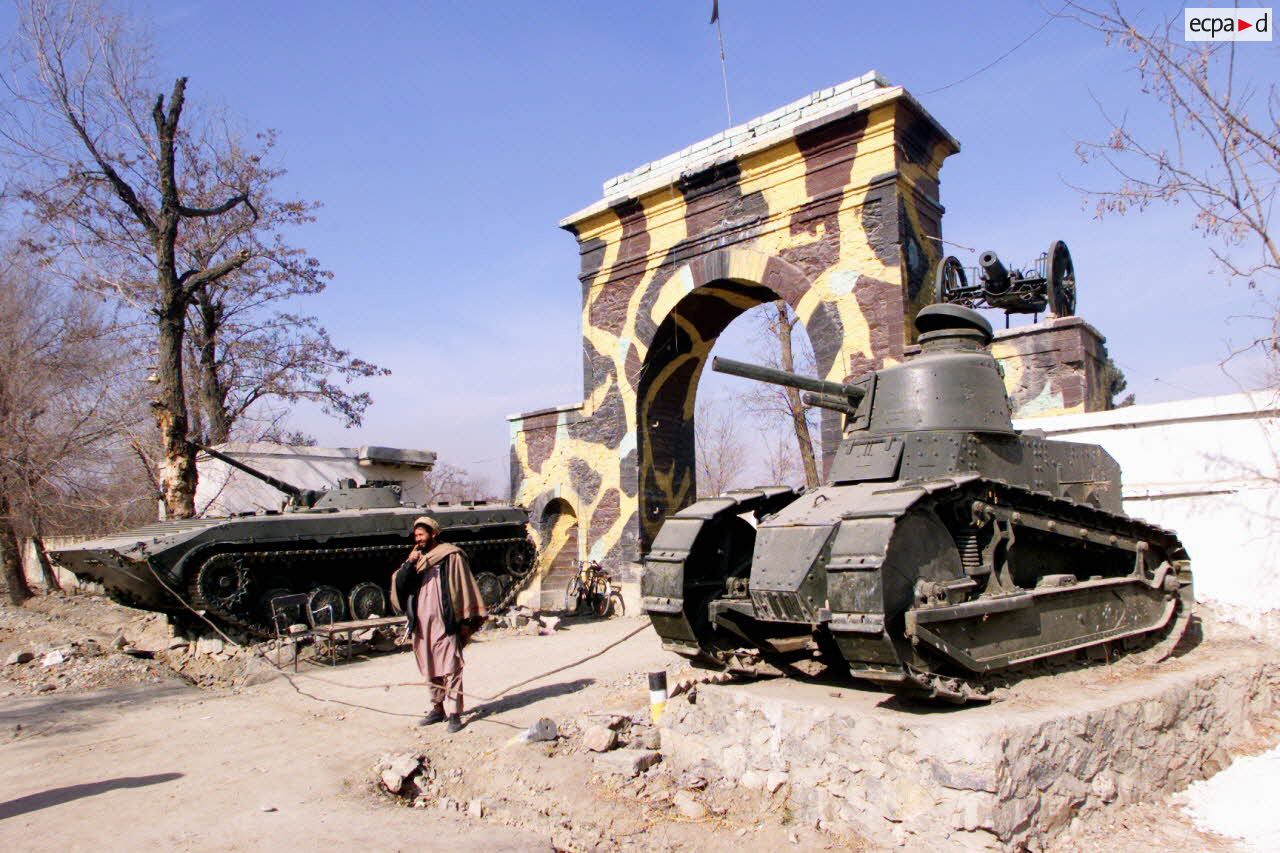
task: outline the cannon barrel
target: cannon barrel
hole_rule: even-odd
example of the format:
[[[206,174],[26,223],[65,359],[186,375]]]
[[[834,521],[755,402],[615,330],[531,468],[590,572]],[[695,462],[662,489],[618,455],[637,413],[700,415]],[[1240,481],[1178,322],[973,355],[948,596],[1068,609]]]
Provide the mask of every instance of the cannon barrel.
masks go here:
[[[980,255],[979,262],[985,282],[984,288],[988,293],[1001,294],[1008,290],[1011,284],[1010,274],[994,250],[987,250]]]
[[[713,357],[712,367],[714,371],[812,392],[817,395],[842,398],[854,404],[861,400],[866,392],[863,386],[821,380],[800,375],[777,369],[755,365],[721,357]]]
[[[302,500],[305,496],[305,490],[252,467],[226,454],[195,442],[191,442],[192,446],[225,463],[268,484],[296,500]]]

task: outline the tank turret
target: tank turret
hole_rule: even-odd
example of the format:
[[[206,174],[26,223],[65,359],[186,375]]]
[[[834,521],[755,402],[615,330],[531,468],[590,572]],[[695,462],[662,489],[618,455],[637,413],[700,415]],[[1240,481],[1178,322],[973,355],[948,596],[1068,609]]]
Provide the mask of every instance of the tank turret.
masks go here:
[[[805,402],[841,411],[846,421],[824,485],[807,492],[781,487],[742,490],[702,500],[667,518],[646,558],[642,586],[644,607],[666,647],[707,666],[726,668],[756,659],[783,669],[817,659],[887,688],[961,701],[986,698],[993,683],[1033,662],[1101,647],[1157,646],[1159,654],[1171,649],[1187,625],[1192,603],[1190,562],[1175,534],[1126,516],[1120,505],[1120,468],[1100,446],[1048,440],[1014,430],[999,367],[987,350],[993,330],[981,314],[957,305],[933,305],[918,312],[919,356],[847,382],[833,382],[717,359],[714,370],[803,389]]]

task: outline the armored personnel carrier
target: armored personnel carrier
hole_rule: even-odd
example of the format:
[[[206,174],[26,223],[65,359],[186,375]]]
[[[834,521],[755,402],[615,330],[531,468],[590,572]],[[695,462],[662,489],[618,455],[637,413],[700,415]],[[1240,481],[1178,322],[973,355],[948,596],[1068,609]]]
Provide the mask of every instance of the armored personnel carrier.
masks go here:
[[[781,487],[739,491],[695,502],[663,523],[647,556],[642,581],[643,606],[666,647],[708,667],[732,668],[754,658],[783,667],[815,659],[890,689],[959,702],[987,699],[991,688],[1034,661],[1071,653],[1145,647],[1166,655],[1184,631],[1192,608],[1192,578],[1187,554],[1174,533],[1127,516],[1121,508],[1120,469],[1099,446],[1054,441],[1014,429],[999,366],[986,349],[993,337],[990,324],[977,312],[957,305],[933,305],[918,314],[920,355],[847,383],[827,382],[717,358],[715,370],[802,389],[804,402],[844,413],[844,431],[825,485],[806,492]]]
[[[163,522],[50,551],[53,558],[80,577],[102,583],[112,598],[131,606],[160,611],[185,612],[180,595],[193,607],[222,622],[261,634],[270,632],[270,600],[289,593],[308,593],[307,609],[298,617],[325,622],[387,614],[389,576],[411,549],[412,521],[425,513],[440,521],[442,539],[464,549],[485,600],[492,608],[508,599],[533,566],[535,552],[527,534],[527,512],[512,505],[482,503],[423,506],[402,505],[400,484],[377,481],[357,485],[354,480],[341,480],[333,490],[303,490],[209,447],[204,452],[272,485],[290,497],[285,510],[226,518],[198,518]]]

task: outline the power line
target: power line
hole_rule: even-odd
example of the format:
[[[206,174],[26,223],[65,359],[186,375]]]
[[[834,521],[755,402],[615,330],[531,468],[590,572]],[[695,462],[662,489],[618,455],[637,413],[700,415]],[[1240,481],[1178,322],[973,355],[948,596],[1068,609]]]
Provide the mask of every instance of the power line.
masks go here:
[[[1071,4],[1069,0],[1055,13],[1050,14],[1040,26],[1004,53],[981,68],[962,78],[938,88],[918,93],[922,95],[928,95],[943,91],[972,79],[990,69],[1005,59],[1040,33]]]

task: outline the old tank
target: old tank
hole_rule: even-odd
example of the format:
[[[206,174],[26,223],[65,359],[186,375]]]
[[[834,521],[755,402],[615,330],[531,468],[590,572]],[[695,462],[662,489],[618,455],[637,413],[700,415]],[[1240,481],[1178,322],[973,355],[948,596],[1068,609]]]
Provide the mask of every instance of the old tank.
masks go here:
[[[260,634],[269,632],[271,599],[290,593],[308,593],[306,618],[338,621],[387,614],[389,577],[411,548],[412,520],[426,513],[441,522],[441,538],[464,549],[486,602],[495,607],[510,599],[533,565],[535,553],[527,532],[527,511],[512,505],[482,502],[420,506],[402,504],[400,484],[377,481],[360,484],[348,479],[329,490],[305,490],[271,476],[214,449],[201,447],[204,452],[272,485],[290,497],[283,512],[159,522],[51,551],[51,556],[77,576],[103,584],[111,597],[130,606],[177,613],[190,612],[178,598],[224,623]]]
[[[712,366],[719,371],[804,389],[804,402],[844,413],[844,433],[823,486],[806,492],[780,487],[738,491],[698,501],[670,517],[660,529],[644,562],[643,606],[666,647],[708,667],[731,668],[759,659],[779,667],[820,662],[895,691],[960,702],[990,698],[992,687],[1028,671],[1028,664],[1057,656],[1145,648],[1158,657],[1168,653],[1185,630],[1193,606],[1189,557],[1174,533],[1127,516],[1121,508],[1120,466],[1099,446],[1048,440],[1030,431],[1015,432],[999,366],[985,348],[993,338],[990,324],[976,311],[954,305],[933,305],[918,313],[919,356],[845,383],[826,382],[720,358]]]

